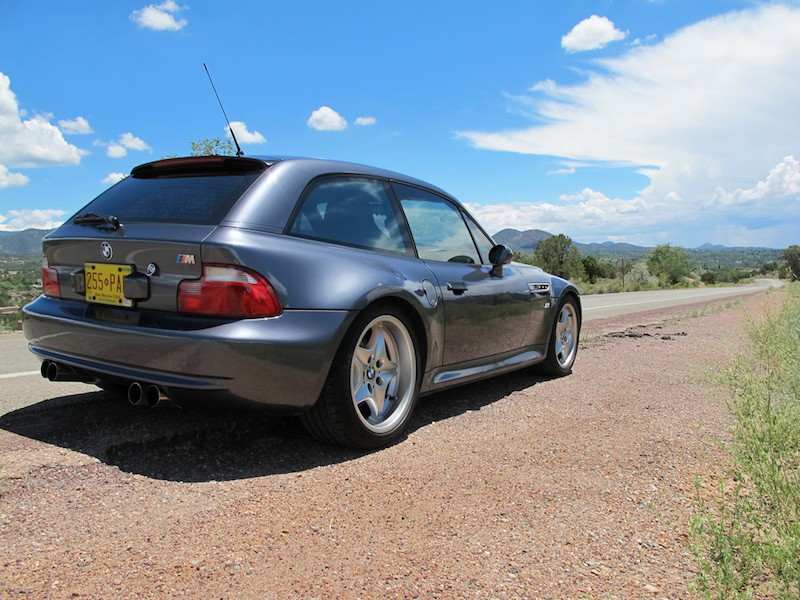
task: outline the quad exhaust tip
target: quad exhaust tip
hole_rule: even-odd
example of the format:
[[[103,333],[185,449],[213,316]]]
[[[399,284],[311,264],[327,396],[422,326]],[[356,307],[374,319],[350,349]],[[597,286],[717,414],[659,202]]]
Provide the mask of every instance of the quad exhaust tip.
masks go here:
[[[130,384],[127,395],[129,403],[135,406],[140,406],[145,405],[151,407],[155,407],[169,400],[168,396],[159,386],[152,384],[145,384],[135,381]]]
[[[92,378],[88,377],[84,374],[76,371],[72,368],[66,365],[57,363],[54,361],[46,360],[41,363],[40,372],[42,376],[52,382],[62,382],[66,381],[83,382],[91,382]]]

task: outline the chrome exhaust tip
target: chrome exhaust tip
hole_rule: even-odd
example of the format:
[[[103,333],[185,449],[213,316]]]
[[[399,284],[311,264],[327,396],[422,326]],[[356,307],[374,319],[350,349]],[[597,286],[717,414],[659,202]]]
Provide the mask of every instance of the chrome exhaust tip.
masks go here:
[[[153,408],[168,400],[168,397],[164,391],[157,385],[151,384],[145,389],[145,400],[148,406]]]
[[[72,368],[66,365],[60,364],[54,361],[46,360],[41,364],[40,372],[42,376],[52,382],[88,382],[92,378],[76,371]]]
[[[132,382],[128,388],[127,396],[130,404],[134,406],[138,406],[142,404],[145,396],[143,387],[141,383],[137,382]]]

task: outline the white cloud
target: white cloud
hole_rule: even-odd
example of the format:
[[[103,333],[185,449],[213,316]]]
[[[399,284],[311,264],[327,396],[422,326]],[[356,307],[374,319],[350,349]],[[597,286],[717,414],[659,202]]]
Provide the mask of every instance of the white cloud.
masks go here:
[[[706,242],[721,243],[732,246],[757,246],[785,247],[797,240],[800,221],[800,161],[790,155],[772,168],[764,179],[756,182],[751,187],[728,192],[722,188],[717,189],[712,197],[700,203],[685,199],[676,194],[653,198],[644,195],[629,199],[608,197],[600,191],[587,188],[576,194],[566,194],[559,197],[557,202],[525,202],[487,205],[471,204],[469,208],[482,224],[492,233],[507,227],[523,230],[536,228],[555,233],[566,233],[578,241],[589,242],[610,240],[649,245],[665,241],[695,246]],[[693,230],[699,232],[692,240],[676,240],[676,231]]]
[[[150,146],[145,142],[131,133],[127,132],[120,135],[119,139],[119,143],[127,149],[141,151],[150,150]]]
[[[576,173],[576,167],[565,167],[549,171],[547,174],[550,175],[568,175]]]
[[[241,144],[261,144],[266,143],[266,140],[262,134],[257,131],[251,132],[247,129],[246,123],[241,121],[233,121],[229,124],[233,130],[237,140]],[[231,136],[227,128],[226,128],[226,135]]]
[[[11,173],[5,165],[0,164],[0,189],[11,187],[18,187],[26,185],[29,181],[29,178],[23,174],[19,173]]]
[[[101,182],[104,186],[111,186],[128,177],[128,174],[116,172],[112,172],[107,175]]]
[[[75,146],[66,142],[60,130],[49,121],[49,115],[39,114],[24,120],[25,112],[19,108],[16,96],[10,86],[10,78],[0,72],[0,144],[0,164],[16,167],[35,167],[55,165],[78,165],[84,152]]]
[[[354,121],[355,125],[360,126],[371,126],[377,124],[377,119],[374,117],[359,117]]]
[[[131,132],[127,132],[120,135],[117,141],[108,143],[97,141],[94,144],[107,147],[107,156],[111,158],[121,158],[127,155],[128,150],[143,151],[147,151],[151,150],[150,146],[143,140],[135,136]]]
[[[68,120],[62,120],[58,121],[58,126],[62,133],[66,134],[81,135],[94,133],[88,121],[83,116],[79,116],[74,119]]]
[[[132,21],[142,28],[160,31],[176,31],[181,29],[189,23],[186,19],[177,19],[175,14],[184,8],[172,0],[168,0],[158,5],[152,4],[148,5],[141,9],[133,11],[130,16]]]
[[[341,131],[347,128],[347,122],[339,113],[327,106],[323,106],[318,109],[313,111],[311,115],[307,121],[307,125],[313,129],[321,131]]]
[[[107,146],[107,156],[111,158],[122,158],[127,155],[127,151],[125,147],[117,143],[112,143]]]
[[[707,235],[709,222],[731,223],[744,216],[738,212],[744,200],[760,194],[760,207],[768,206],[768,196],[798,217],[793,226],[793,239],[800,238],[800,215],[796,211],[799,196],[792,185],[792,162],[781,158],[798,155],[800,88],[797,84],[797,57],[800,53],[800,9],[774,3],[757,9],[726,14],[688,26],[654,45],[636,47],[617,58],[598,61],[599,69],[589,73],[585,82],[567,87],[551,81],[537,85],[525,101],[525,109],[535,108],[538,125],[523,129],[494,132],[463,132],[459,134],[477,148],[559,157],[563,160],[595,161],[594,166],[637,168],[651,183],[629,202],[643,201],[649,208],[653,223],[663,223],[660,233],[673,236],[672,241],[679,244],[694,226],[694,235]],[[757,236],[773,234],[776,223],[787,224],[785,213],[764,210],[742,225],[753,232],[752,244],[768,243]],[[771,242],[786,246],[789,239]],[[725,239],[703,241],[727,243]],[[655,233],[656,224],[647,227]]]
[[[612,21],[607,18],[596,15],[592,16],[578,23],[569,33],[562,37],[561,44],[564,49],[572,53],[599,49],[614,41],[620,41],[626,37],[627,33],[617,29]]]
[[[31,209],[29,210],[10,210],[7,215],[0,214],[0,230],[5,231],[19,231],[31,228],[42,229],[52,229],[64,223],[62,217],[67,211],[54,209]]]

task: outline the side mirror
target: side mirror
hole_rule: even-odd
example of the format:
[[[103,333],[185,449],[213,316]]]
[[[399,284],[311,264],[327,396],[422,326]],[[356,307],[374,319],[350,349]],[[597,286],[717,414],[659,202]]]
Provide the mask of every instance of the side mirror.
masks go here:
[[[493,267],[491,273],[492,276],[499,277],[503,276],[503,265],[510,263],[514,252],[507,245],[498,244],[491,249],[489,253],[489,260]]]

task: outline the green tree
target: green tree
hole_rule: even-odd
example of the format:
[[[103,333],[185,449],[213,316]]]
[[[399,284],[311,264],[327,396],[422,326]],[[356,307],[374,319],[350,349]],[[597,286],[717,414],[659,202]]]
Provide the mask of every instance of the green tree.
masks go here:
[[[691,271],[689,264],[688,255],[685,249],[678,247],[674,247],[669,244],[656,246],[648,256],[647,261],[648,270],[653,275],[670,284],[676,284],[689,275]]]
[[[194,156],[220,155],[227,156],[232,156],[236,154],[232,141],[228,139],[214,138],[205,138],[198,141],[190,141],[192,150],[191,155]]]
[[[535,264],[552,274],[567,279],[577,279],[584,277],[584,269],[579,252],[573,244],[571,238],[560,234],[541,241],[537,244],[534,253]]]
[[[598,278],[602,276],[600,264],[594,256],[588,255],[582,258],[582,260],[585,276],[589,283],[595,284]]]
[[[785,263],[792,281],[796,281],[800,280],[800,246],[796,245],[789,246],[781,255],[781,258]]]

